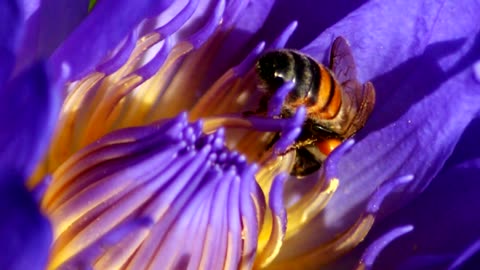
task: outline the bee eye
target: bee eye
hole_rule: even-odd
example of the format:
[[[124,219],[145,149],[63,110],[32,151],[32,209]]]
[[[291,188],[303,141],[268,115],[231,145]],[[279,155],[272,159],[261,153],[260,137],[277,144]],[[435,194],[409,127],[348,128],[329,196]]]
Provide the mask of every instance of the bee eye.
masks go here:
[[[310,130],[314,136],[316,136],[324,138],[331,138],[338,137],[338,134],[323,126],[318,124],[313,124],[310,126]]]

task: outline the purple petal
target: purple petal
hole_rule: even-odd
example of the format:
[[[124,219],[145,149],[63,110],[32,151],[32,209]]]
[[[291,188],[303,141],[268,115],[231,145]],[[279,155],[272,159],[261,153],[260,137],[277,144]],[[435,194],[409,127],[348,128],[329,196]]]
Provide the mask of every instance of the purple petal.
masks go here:
[[[150,228],[153,224],[153,220],[148,217],[140,217],[128,221],[121,224],[110,231],[96,241],[87,248],[72,259],[65,263],[62,267],[64,269],[95,269],[91,266],[94,265],[95,260],[104,253],[106,248],[111,248],[120,243],[128,234],[137,232],[143,229]]]
[[[474,65],[474,76],[477,81],[480,82],[480,61],[477,61]]]
[[[52,176],[50,175],[46,175],[41,179],[39,183],[35,185],[35,186],[31,191],[31,193],[34,199],[39,203],[40,203],[45,194],[45,193],[50,185],[52,180]]]
[[[480,138],[480,118],[475,118],[469,125],[466,129],[459,142],[456,146],[454,151],[448,161],[446,162],[445,167],[448,168],[462,163],[471,159],[480,158],[480,153],[478,147],[471,147],[478,144],[478,138]]]
[[[469,262],[467,261],[476,255],[477,257],[480,252],[480,239],[477,239],[474,243],[467,247],[455,260],[448,268],[448,270],[453,270],[458,269],[462,266],[462,269],[468,269],[468,266]],[[479,267],[478,266],[478,261],[476,264],[471,266]]]
[[[279,88],[270,100],[268,104],[268,116],[271,117],[279,115],[281,113],[282,105],[284,102],[288,93],[292,90],[295,85],[293,82],[287,82]]]
[[[225,19],[234,22],[229,34],[223,41],[219,49],[215,54],[216,55],[208,74],[209,81],[214,81],[214,79],[219,77],[225,70],[243,60],[244,56],[248,54],[256,45],[263,40],[258,40],[256,33],[261,28],[271,9],[274,2],[273,0],[258,0],[249,2],[245,1],[231,1],[234,2],[241,2],[237,5],[227,4],[225,12]],[[274,32],[275,36],[279,34],[281,30]],[[235,18],[231,18],[231,16],[235,16]]]
[[[256,61],[259,56],[263,51],[265,47],[265,42],[260,42],[244,59],[242,62],[233,68],[238,77],[244,76],[250,69]]]
[[[387,246],[394,240],[409,232],[413,230],[413,226],[409,225],[399,227],[392,230],[373,242],[365,251],[360,261],[360,265],[364,265],[367,269],[371,269],[375,260],[382,250]]]
[[[274,49],[272,50],[279,49],[284,48],[284,47],[291,37],[292,35],[295,31],[298,25],[298,22],[296,21],[292,21],[294,22],[291,22],[271,44],[270,49]]]
[[[479,25],[475,23],[474,14],[468,11],[475,3],[471,1],[460,4],[428,2],[424,1],[412,3],[389,1],[369,2],[321,35],[318,40],[305,50],[311,53],[327,52],[325,44],[330,43],[334,36],[343,35],[350,41],[361,78],[372,78],[378,94],[377,106],[365,129],[359,135],[361,139],[340,163],[340,178],[342,182],[339,189],[326,208],[325,217],[325,226],[340,229],[351,223],[361,210],[366,200],[381,183],[390,178],[408,174],[415,174],[415,181],[407,187],[407,192],[388,200],[385,209],[392,210],[410,199],[427,186],[430,181],[443,165],[465,128],[480,108],[480,85],[474,78],[471,65],[480,52],[477,34]],[[453,17],[464,18],[461,22],[449,20]]]
[[[1,217],[0,224],[0,241],[2,244],[2,254],[0,257],[0,269],[9,269],[22,270],[26,269],[39,270],[44,269],[47,261],[49,248],[52,240],[52,231],[49,222],[40,212],[37,202],[24,186],[22,175],[16,175],[13,171],[2,169],[0,173],[0,213]]]
[[[58,69],[64,61],[72,66],[71,79],[78,78],[93,70],[97,64],[101,62],[109,52],[114,48],[144,19],[159,14],[169,6],[172,0],[149,1],[137,1],[134,3],[127,0],[107,0],[103,1],[99,1],[95,7],[89,15],[53,54],[50,61]]]
[[[149,78],[155,74],[162,66],[167,58],[169,53],[170,53],[173,45],[170,39],[170,38],[167,37],[162,47],[153,58],[153,59],[144,65],[136,70],[135,73],[138,74],[144,78],[145,80]]]
[[[20,46],[19,56],[16,67],[17,70],[22,70],[36,60],[45,58],[50,56],[55,49],[60,45],[88,14],[88,10],[89,0],[72,1],[46,0],[39,1],[33,5],[34,1],[27,1],[23,0],[23,7],[26,19],[25,23],[26,25],[25,34]]]
[[[276,0],[266,20],[264,26],[259,30],[258,36],[270,41],[276,38],[277,33],[281,32],[288,24],[294,21],[298,21],[298,28],[292,38],[286,46],[293,48],[300,48],[317,37],[328,27],[334,24],[343,18],[348,14],[360,6],[367,1],[351,1],[347,0],[333,1],[324,1],[300,0],[294,2],[287,0]]]
[[[392,180],[388,180],[377,189],[370,198],[367,204],[366,213],[377,213],[379,210],[382,203],[387,196],[391,194],[393,190],[402,185],[407,184],[415,178],[411,175],[407,175],[405,176],[399,177]]]
[[[373,1],[364,5],[324,32],[315,40],[302,50],[320,60],[325,59],[329,52],[331,42],[338,36],[343,36],[350,42],[357,65],[360,78],[364,80],[370,79],[390,71],[412,57],[421,55],[428,45],[449,41],[458,41],[464,38],[470,38],[469,44],[461,50],[455,47],[455,43],[439,49],[433,54],[426,55],[436,58],[450,56],[445,59],[450,64],[454,63],[464,55],[473,42],[473,38],[479,27],[475,22],[475,13],[469,11],[478,9],[478,3],[473,0],[464,1],[456,4],[443,1],[417,1],[413,3],[391,1]],[[453,17],[462,18],[462,20],[448,20]],[[403,77],[394,77],[398,81],[402,82]],[[447,67],[447,63],[443,63],[442,67]],[[407,75],[411,70],[406,69]],[[471,57],[472,62],[476,57]]]
[[[136,32],[134,32],[129,35],[116,53],[112,57],[101,64],[96,68],[97,71],[107,73],[105,74],[110,74],[116,71],[127,62],[127,61],[135,47],[137,40],[138,36]]]
[[[391,244],[379,257],[375,265],[375,269],[406,269],[408,268],[395,268],[396,265],[403,264],[413,266],[408,269],[445,269],[456,261],[463,261],[473,243],[480,237],[478,227],[480,223],[480,216],[476,213],[480,206],[478,195],[480,191],[480,183],[478,179],[480,172],[480,158],[464,163],[460,166],[442,172],[422,194],[403,209],[388,217],[372,231],[372,235],[367,238],[367,242],[398,224],[410,223],[415,227],[414,231]],[[422,265],[426,268],[418,268]]]
[[[16,1],[1,1],[0,4],[0,65],[0,86],[9,79],[11,73],[15,63],[15,56],[20,38],[23,28],[23,21],[21,8]]]
[[[57,83],[51,81],[50,75],[44,63],[37,63],[8,83],[5,89],[0,90],[0,120],[2,124],[2,132],[0,132],[0,143],[3,148],[0,155],[0,160],[1,168],[17,171],[25,180],[29,177],[37,163],[42,157],[49,143],[50,137],[53,131],[60,105],[59,98],[59,91]]]
[[[198,6],[198,0],[189,0],[188,2],[182,9],[178,14],[174,14],[172,19],[160,27],[156,28],[155,31],[164,37],[169,36],[176,32],[192,17],[196,10]]]
[[[193,44],[193,47],[197,49],[203,45],[211,36],[216,29],[224,14],[225,8],[225,0],[219,0],[214,9],[205,23],[200,29],[189,38],[189,43]]]

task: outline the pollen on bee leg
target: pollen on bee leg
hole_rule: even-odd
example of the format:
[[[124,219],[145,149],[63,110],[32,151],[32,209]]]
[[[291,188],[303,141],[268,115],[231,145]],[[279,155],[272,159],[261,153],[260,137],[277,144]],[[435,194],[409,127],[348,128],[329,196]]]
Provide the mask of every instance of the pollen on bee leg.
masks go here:
[[[372,227],[378,210],[385,197],[389,195],[395,188],[410,182],[413,180],[413,176],[407,175],[408,176],[399,177],[387,182],[378,188],[371,197],[367,205],[364,213],[360,215],[356,222],[351,227],[329,242],[323,244],[317,248],[295,257],[295,260],[286,260],[273,262],[272,269],[290,269],[294,268],[305,269],[317,269],[318,265],[327,263],[342,255],[357,246],[365,237]]]

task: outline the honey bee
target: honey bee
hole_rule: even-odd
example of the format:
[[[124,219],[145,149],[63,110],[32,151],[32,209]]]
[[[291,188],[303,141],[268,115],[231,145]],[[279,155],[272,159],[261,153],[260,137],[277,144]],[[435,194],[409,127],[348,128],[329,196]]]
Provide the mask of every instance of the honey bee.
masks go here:
[[[282,106],[279,117],[284,118],[292,116],[299,106],[305,106],[307,113],[301,133],[294,143],[287,151],[296,151],[296,159],[294,167],[290,173],[295,176],[302,177],[317,171],[330,152],[344,140],[350,137],[363,127],[373,109],[375,101],[375,90],[373,85],[370,81],[362,85],[357,79],[357,74],[353,56],[347,41],[342,37],[337,37],[333,42],[330,55],[330,67],[328,68],[319,63],[311,57],[298,51],[288,49],[284,49],[267,52],[258,59],[255,67],[259,83],[259,89],[265,92],[260,102],[259,111],[265,111],[269,100],[278,89],[287,82],[293,82],[294,86],[287,96]]]

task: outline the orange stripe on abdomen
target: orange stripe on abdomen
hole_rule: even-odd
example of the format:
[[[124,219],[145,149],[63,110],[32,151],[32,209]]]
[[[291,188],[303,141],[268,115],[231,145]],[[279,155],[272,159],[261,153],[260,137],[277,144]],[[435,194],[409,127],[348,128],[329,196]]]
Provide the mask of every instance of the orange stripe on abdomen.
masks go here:
[[[340,110],[341,102],[341,92],[340,85],[336,81],[331,72],[321,65],[319,65],[321,74],[318,79],[320,80],[319,86],[318,93],[317,103],[307,108],[307,113],[316,115],[322,119],[330,119],[336,116]]]

